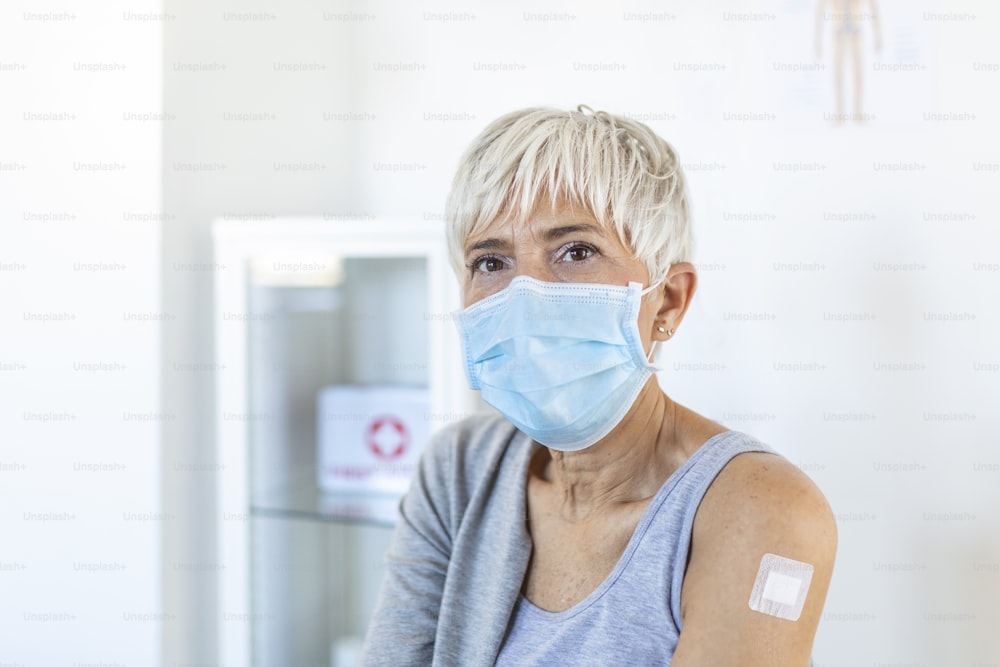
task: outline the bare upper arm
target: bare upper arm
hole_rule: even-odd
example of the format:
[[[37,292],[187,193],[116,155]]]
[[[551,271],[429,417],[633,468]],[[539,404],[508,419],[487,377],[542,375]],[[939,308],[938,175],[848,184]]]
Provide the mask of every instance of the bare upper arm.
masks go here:
[[[822,493],[806,475],[782,457],[761,453],[745,453],[734,458],[716,478],[699,507],[693,527],[689,562],[682,588],[682,630],[672,666],[738,665],[742,667],[807,666],[831,576],[838,537],[834,517]],[[810,564],[814,569],[800,618],[794,622],[750,609],[749,602],[762,557],[767,553]]]

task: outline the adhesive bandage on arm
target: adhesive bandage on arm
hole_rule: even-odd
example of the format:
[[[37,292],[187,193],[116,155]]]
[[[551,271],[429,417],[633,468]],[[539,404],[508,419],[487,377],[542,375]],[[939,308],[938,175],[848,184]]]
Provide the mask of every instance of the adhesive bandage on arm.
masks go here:
[[[814,570],[812,565],[766,552],[762,558],[749,601],[750,608],[759,612],[787,620],[796,621],[801,614]]]

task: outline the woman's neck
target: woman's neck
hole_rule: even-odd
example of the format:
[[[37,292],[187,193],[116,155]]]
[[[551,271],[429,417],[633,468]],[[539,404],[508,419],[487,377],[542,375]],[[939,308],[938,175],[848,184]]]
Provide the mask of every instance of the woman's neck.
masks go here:
[[[617,505],[652,498],[683,457],[678,458],[676,431],[677,408],[675,403],[661,391],[654,376],[644,387],[633,406],[619,424],[603,439],[583,450],[566,452],[545,448],[539,454],[532,472],[551,484],[550,493],[557,494],[560,515],[568,521],[582,521],[594,512],[610,509]]]

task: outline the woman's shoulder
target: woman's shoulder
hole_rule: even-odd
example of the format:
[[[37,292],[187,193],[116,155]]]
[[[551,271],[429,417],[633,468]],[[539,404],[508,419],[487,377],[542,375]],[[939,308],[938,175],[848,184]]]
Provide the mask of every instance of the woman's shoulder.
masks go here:
[[[721,505],[726,506],[741,504],[745,505],[747,500],[771,504],[775,510],[787,511],[789,502],[823,511],[829,509],[821,490],[806,473],[775,450],[767,449],[746,451],[735,457],[724,467],[712,485],[710,491]]]
[[[458,439],[477,438],[490,433],[502,431],[516,431],[515,427],[501,415],[492,411],[482,412],[449,415],[452,419],[435,431],[442,438]]]
[[[530,446],[531,440],[500,414],[492,413],[476,413],[442,426],[432,435],[422,456],[424,465],[442,472],[446,471],[460,483],[471,484],[485,476],[498,473],[504,468],[501,464],[504,459]]]
[[[797,518],[811,526],[828,526],[833,524],[833,514],[822,492],[809,476],[767,443],[753,435],[740,431],[730,430],[719,434],[717,438],[726,441],[729,451],[725,461],[707,491],[699,512],[701,523],[710,526],[714,525],[713,517],[718,517],[725,523],[738,516],[774,523],[771,519],[776,515],[786,518],[786,526]]]
[[[448,423],[435,431],[427,445],[431,456],[453,455],[454,450],[460,450],[469,454],[482,455],[487,451],[503,448],[515,436],[519,433],[516,428],[502,416],[496,413],[474,413]]]

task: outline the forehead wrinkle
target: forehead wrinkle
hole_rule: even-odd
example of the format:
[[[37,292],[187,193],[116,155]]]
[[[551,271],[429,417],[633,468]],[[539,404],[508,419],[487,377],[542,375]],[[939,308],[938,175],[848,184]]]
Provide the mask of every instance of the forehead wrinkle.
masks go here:
[[[504,240],[496,238],[486,238],[475,243],[465,250],[467,255],[480,250],[504,250],[508,249],[510,244]]]
[[[581,233],[589,233],[604,236],[607,231],[603,226],[587,223],[574,224],[564,225],[547,229],[542,233],[547,240],[554,240],[570,234]]]

